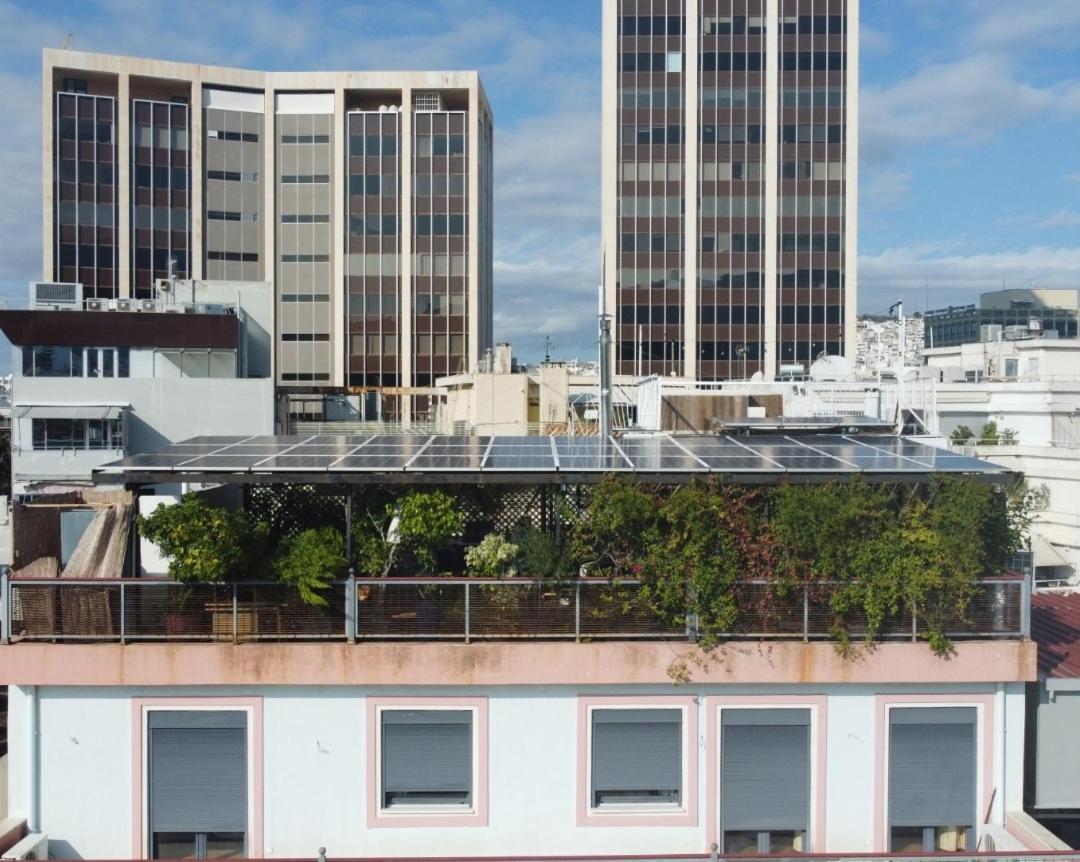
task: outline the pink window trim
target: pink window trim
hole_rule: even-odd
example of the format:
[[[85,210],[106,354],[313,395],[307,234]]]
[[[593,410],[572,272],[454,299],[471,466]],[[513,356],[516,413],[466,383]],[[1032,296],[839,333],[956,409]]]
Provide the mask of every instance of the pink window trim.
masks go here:
[[[706,696],[707,727],[706,732],[706,827],[707,849],[715,843],[719,844],[719,773],[720,743],[719,728],[721,708],[809,708],[811,712],[811,831],[809,852],[825,852],[827,752],[827,727],[828,697],[824,695],[792,696],[777,695],[747,696]]]
[[[249,711],[250,723],[248,731],[249,746],[250,804],[251,819],[248,840],[250,858],[260,859],[264,856],[263,833],[263,699],[259,697],[151,697],[147,698],[132,698],[132,859],[149,858],[148,836],[144,836],[144,821],[146,801],[144,797],[144,732],[146,713],[154,709],[232,709]]]
[[[977,809],[978,820],[983,817],[992,797],[993,787],[994,694],[942,694],[880,694],[875,697],[875,735],[874,852],[885,853],[888,845],[887,800],[888,709],[892,707],[936,705],[943,706],[977,707],[977,713],[977,745],[976,759],[981,776]]]
[[[697,826],[699,817],[698,788],[698,763],[700,755],[700,743],[698,733],[698,698],[694,696],[578,696],[577,798],[577,825],[582,826]],[[682,809],[668,813],[658,811],[638,814],[631,812],[597,812],[589,806],[590,749],[590,709],[599,708],[665,707],[682,708],[684,712],[684,762],[686,766],[684,778],[684,805]]]
[[[422,696],[418,697],[366,697],[366,767],[367,822],[368,828],[423,827],[486,827],[488,823],[488,779],[489,771],[488,748],[488,697],[454,697]],[[381,810],[379,804],[380,747],[380,709],[405,709],[409,708],[434,709],[472,709],[475,716],[474,736],[476,781],[473,810],[461,813],[391,814]]]

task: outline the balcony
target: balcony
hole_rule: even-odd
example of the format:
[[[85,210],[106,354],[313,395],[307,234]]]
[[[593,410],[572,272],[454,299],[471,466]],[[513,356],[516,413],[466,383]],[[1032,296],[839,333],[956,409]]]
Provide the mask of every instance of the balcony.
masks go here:
[[[637,602],[638,581],[589,578],[556,583],[524,579],[493,581],[473,578],[356,578],[334,582],[324,594],[325,606],[303,603],[292,586],[272,581],[245,581],[228,584],[184,584],[164,579],[26,579],[15,577],[2,580],[4,642],[89,643],[215,642],[220,643],[271,642],[518,641],[527,640],[585,642],[642,640],[698,643],[699,633],[692,614],[676,626]],[[720,641],[780,641],[803,642],[835,640],[839,616],[831,609],[829,584],[818,583],[796,595],[781,595],[773,582],[747,580],[734,585],[744,611],[733,628],[716,636]],[[1020,640],[1029,634],[1027,580],[1005,577],[980,581],[965,614],[944,624],[945,633],[953,640]],[[884,642],[919,641],[930,632],[917,613],[891,615],[874,638]],[[849,612],[843,620],[854,641],[867,629]]]

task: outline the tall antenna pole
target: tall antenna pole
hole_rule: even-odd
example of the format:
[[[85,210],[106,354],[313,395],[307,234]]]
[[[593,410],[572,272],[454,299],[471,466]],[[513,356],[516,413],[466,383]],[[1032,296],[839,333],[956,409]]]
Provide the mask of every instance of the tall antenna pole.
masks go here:
[[[599,432],[602,440],[606,440],[611,435],[611,373],[609,357],[611,341],[610,318],[605,312],[603,283],[599,289],[598,321],[599,325]]]
[[[899,336],[897,370],[897,403],[896,430],[897,436],[902,435],[904,426],[903,404],[904,396],[904,380],[906,365],[906,323],[903,310],[903,300],[900,299],[890,307],[890,313],[896,310],[899,326]]]

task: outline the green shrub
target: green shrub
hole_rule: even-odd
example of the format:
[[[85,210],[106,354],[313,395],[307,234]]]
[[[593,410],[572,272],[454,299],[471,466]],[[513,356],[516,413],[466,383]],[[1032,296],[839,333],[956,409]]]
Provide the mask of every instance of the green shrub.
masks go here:
[[[168,575],[181,583],[210,583],[265,576],[268,555],[266,526],[260,523],[252,523],[244,512],[212,506],[196,493],[187,493],[176,505],[159,505],[150,515],[137,517],[137,525],[141,535],[156,544],[160,551],[169,558]]]
[[[345,539],[339,531],[332,527],[320,527],[306,530],[293,537],[284,538],[279,548],[274,568],[280,581],[295,587],[302,601],[310,605],[327,606],[327,601],[322,593],[329,588],[331,581],[344,577],[347,566]]]

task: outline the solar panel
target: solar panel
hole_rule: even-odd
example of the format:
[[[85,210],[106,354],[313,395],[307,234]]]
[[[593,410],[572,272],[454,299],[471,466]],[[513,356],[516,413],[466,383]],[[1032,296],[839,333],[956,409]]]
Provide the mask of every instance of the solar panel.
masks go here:
[[[320,476],[401,473],[428,474],[462,482],[483,474],[520,474],[535,481],[558,481],[562,474],[637,473],[684,482],[687,475],[718,473],[730,478],[767,481],[767,477],[801,474],[827,476],[862,473],[920,477],[936,472],[993,475],[1009,474],[1008,470],[950,450],[937,448],[917,440],[884,436],[831,434],[798,435],[653,435],[603,439],[595,437],[379,435],[201,436],[170,445],[155,453],[137,454],[94,470],[102,482],[149,481],[149,474],[185,475],[189,480],[236,481],[238,476],[282,477],[282,481],[303,481],[297,477],[306,473]]]
[[[610,439],[603,440],[595,437],[554,438],[559,470],[563,472],[590,471],[608,472],[629,470],[632,466],[623,455],[617,445]]]

